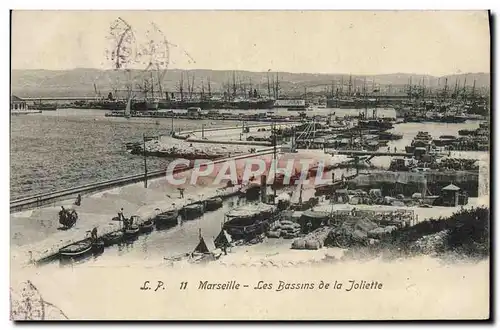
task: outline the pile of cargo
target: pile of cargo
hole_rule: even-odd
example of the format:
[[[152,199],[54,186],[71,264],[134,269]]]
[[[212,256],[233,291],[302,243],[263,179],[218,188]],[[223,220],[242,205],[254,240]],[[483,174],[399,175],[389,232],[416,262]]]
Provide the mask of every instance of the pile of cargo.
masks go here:
[[[292,244],[292,249],[304,250],[315,250],[319,249],[323,247],[326,239],[330,232],[330,227],[321,227],[308,234],[304,237],[295,239]]]
[[[344,212],[337,212],[333,214],[333,227],[325,241],[325,245],[346,248],[351,246],[360,245],[372,244],[372,242],[402,227],[409,225],[414,218],[414,212],[410,210],[378,211],[372,210],[352,210],[348,213]]]
[[[379,239],[384,236],[391,233],[392,232],[397,229],[397,227],[393,225],[389,225],[391,226],[379,227],[378,227],[367,232],[367,237],[370,238]]]
[[[451,150],[464,151],[485,151],[489,150],[489,136],[477,136],[473,137],[468,136],[464,137],[461,137],[449,147]]]
[[[275,238],[284,237],[282,238],[288,239],[295,238],[299,236],[301,231],[301,227],[300,224],[287,220],[281,220],[273,229],[273,230],[268,232],[267,235],[268,237]]]
[[[434,168],[447,169],[460,171],[461,170],[471,170],[475,171],[479,169],[478,161],[475,159],[448,158],[447,158],[443,158],[434,163],[429,167]]]

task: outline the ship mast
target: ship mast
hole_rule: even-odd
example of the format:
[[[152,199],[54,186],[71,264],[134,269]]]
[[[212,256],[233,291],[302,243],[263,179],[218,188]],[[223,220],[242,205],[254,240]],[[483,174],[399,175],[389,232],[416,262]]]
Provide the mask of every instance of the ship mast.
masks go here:
[[[268,69],[267,76],[267,85],[268,93],[268,97],[271,98],[270,85],[269,71]]]
[[[464,80],[464,82],[462,94],[462,98],[465,99],[466,97],[466,89],[467,77],[465,77]]]
[[[364,115],[364,119],[367,119],[368,117],[368,112],[367,95],[366,79],[366,75],[364,79],[364,84],[363,88],[364,92],[364,102],[365,108]]]
[[[279,88],[280,90],[279,83],[279,75],[277,71],[276,76],[276,99],[280,98],[279,97]]]
[[[190,98],[192,99],[192,96],[194,92],[195,77],[195,73],[193,73],[191,84]]]
[[[412,78],[410,75],[409,82],[409,100],[410,104],[412,100],[412,93],[413,95],[412,86]]]
[[[233,98],[236,97],[236,89],[237,91],[236,82],[235,71],[233,71]]]
[[[151,86],[150,85],[151,89],[151,96],[154,100],[154,81],[153,74],[154,73],[150,72],[151,80],[150,84]]]
[[[349,98],[351,96],[352,88],[352,75],[350,75],[349,78],[348,90],[348,94]]]
[[[447,84],[448,78],[445,78],[445,85],[443,93],[443,96],[444,100],[447,100],[447,94],[448,86]]]
[[[275,79],[273,75],[272,78],[272,82],[273,98],[276,99],[277,99],[276,94],[276,88]]]
[[[180,81],[179,88],[181,99],[181,101],[184,101],[184,95],[183,90],[184,92],[183,82],[184,84],[183,77],[183,73],[181,70],[181,76]]]
[[[210,77],[208,77],[208,95],[210,99],[212,97],[211,92],[211,88]]]

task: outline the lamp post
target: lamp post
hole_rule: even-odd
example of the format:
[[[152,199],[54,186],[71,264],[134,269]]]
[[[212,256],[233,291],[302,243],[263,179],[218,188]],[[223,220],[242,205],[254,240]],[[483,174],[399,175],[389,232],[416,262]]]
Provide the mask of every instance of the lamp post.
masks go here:
[[[148,141],[155,138],[156,137],[151,136],[147,136],[144,132],[143,135],[143,149],[144,167],[144,188],[147,188],[147,183],[148,173],[147,166],[146,147],[146,139],[148,139]]]

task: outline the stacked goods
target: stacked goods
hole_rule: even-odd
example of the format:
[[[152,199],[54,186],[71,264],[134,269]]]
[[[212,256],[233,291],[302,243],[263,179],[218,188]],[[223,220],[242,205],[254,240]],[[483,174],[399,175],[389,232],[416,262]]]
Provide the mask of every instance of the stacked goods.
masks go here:
[[[368,233],[368,237],[371,238],[379,239],[385,235],[390,233],[397,229],[397,227],[395,226],[388,226],[384,227],[379,227],[369,231]]]
[[[292,245],[292,249],[295,249],[302,250],[306,249],[306,241],[303,239],[297,239],[293,241]]]
[[[473,130],[463,129],[464,130],[460,130],[459,129],[458,134],[463,136],[472,135],[477,135],[477,129]]]
[[[270,238],[279,238],[281,235],[281,229],[274,229],[276,230],[269,231],[267,232],[267,236]]]
[[[304,237],[295,240],[292,244],[292,249],[297,249],[316,250],[323,247],[325,241],[329,235],[330,231],[330,227],[322,227],[310,233]]]
[[[300,225],[291,221],[285,220],[284,220],[279,222],[279,223],[276,227],[274,232],[270,233],[272,235],[276,235],[279,231],[280,236],[286,239],[296,238],[300,233]],[[271,236],[267,235],[270,237],[273,237]]]
[[[370,213],[355,212],[357,213],[354,215],[350,215],[343,221],[338,223],[328,234],[328,236],[325,240],[325,245],[334,246],[342,248],[347,248],[347,247],[360,244],[363,245],[368,243],[368,232],[375,230],[378,226],[372,221],[374,216],[366,215]]]
[[[489,149],[489,138],[486,136],[482,136],[472,137],[468,136],[466,137],[462,137],[452,144],[450,150],[468,151],[485,151]]]
[[[450,158],[444,158],[431,165],[431,168],[444,168],[454,170],[478,170],[479,168],[478,164],[476,159],[470,159]]]
[[[310,250],[316,250],[320,248],[321,248],[320,243],[319,241],[313,240],[307,240],[305,243],[305,249]]]

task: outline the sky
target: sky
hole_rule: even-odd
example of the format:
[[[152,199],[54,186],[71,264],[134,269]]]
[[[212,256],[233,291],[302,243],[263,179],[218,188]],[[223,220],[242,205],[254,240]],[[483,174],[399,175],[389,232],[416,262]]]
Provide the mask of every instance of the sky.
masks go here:
[[[59,70],[77,68],[91,68],[112,69],[114,64],[105,57],[105,50],[113,48],[112,43],[107,38],[111,23],[120,16],[132,26],[138,43],[145,40],[146,31],[153,21],[163,33],[170,44],[170,68],[195,69],[302,72],[313,73],[341,73],[362,74],[407,73],[441,75],[472,72],[490,72],[490,41],[488,15],[486,11],[13,11],[12,16],[12,52],[11,65],[13,69],[36,69]]]

